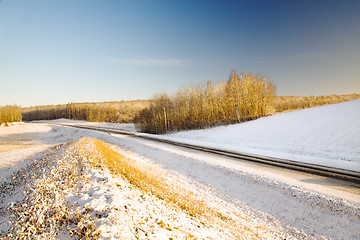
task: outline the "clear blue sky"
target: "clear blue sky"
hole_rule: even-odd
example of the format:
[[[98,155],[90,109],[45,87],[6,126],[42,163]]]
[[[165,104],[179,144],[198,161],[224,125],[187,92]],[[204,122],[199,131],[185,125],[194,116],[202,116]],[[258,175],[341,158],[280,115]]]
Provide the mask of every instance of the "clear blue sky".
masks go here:
[[[360,93],[360,0],[333,1],[329,0],[279,1],[216,1],[184,0],[180,1],[86,0],[0,0],[0,105],[15,104],[24,106],[93,101],[112,101],[151,98],[154,93],[164,91],[172,93],[185,85],[211,81],[227,81],[232,68],[239,71],[265,74],[277,85],[277,95],[311,95]]]

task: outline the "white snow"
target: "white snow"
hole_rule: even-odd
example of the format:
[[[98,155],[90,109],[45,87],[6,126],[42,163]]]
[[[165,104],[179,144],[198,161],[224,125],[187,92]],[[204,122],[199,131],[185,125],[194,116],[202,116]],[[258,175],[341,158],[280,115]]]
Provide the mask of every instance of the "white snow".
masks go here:
[[[208,154],[204,154],[174,146],[122,135],[102,133],[89,130],[38,123],[26,123],[0,129],[0,146],[26,146],[27,147],[0,153],[0,185],[18,169],[23,169],[40,157],[30,157],[45,150],[50,151],[52,146],[86,137],[94,137],[120,147],[130,157],[138,161],[151,162],[164,169],[174,176],[202,191],[207,195],[216,199],[221,198],[232,206],[224,210],[242,213],[245,218],[264,226],[277,237],[267,239],[280,238],[286,236],[298,239],[326,238],[339,239],[360,239],[360,194],[358,188],[349,189],[342,186],[341,183],[312,175],[288,173],[268,167],[264,167]],[[202,130],[157,136],[189,143],[258,154],[267,154],[271,156],[288,158],[296,160],[315,162],[327,165],[359,171],[360,131],[359,123],[360,115],[360,100],[281,114],[245,123]],[[142,198],[140,193],[131,193],[125,198],[126,190],[122,184],[124,192],[120,193],[116,186],[118,180],[105,171],[86,170],[88,182],[80,183],[84,191],[77,195],[69,195],[67,200],[85,207],[85,205],[97,211],[105,211],[108,215],[99,219],[98,225],[105,232],[118,232],[122,228],[111,225],[111,222],[136,225],[137,219],[143,220],[152,209],[152,195]],[[124,125],[96,123],[60,119],[48,123],[65,123],[109,127],[134,131],[134,125]],[[117,209],[116,204],[121,201],[125,204],[130,204],[137,215],[133,218]],[[5,208],[10,201],[20,201],[23,197],[17,195],[8,197],[0,196],[0,210]],[[170,213],[168,223],[183,226],[187,220],[176,222],[177,214]],[[0,214],[0,231],[6,230],[7,217]],[[155,216],[153,220],[142,222],[144,230],[157,223]],[[156,229],[154,237],[160,238],[170,233]],[[167,210],[163,210],[162,216],[166,217]],[[20,189],[14,193],[21,193]]]
[[[64,145],[60,145],[45,155],[34,157],[33,161],[29,161],[29,165],[20,169],[4,182],[0,184],[1,188],[0,195],[0,234],[8,232],[12,227],[6,222],[12,218],[7,209],[12,209],[19,212],[26,218],[27,214],[37,214],[42,219],[53,211],[52,206],[66,214],[67,218],[75,219],[76,214],[87,217],[85,223],[94,222],[96,230],[100,232],[102,239],[185,239],[191,236],[196,239],[234,239],[232,233],[218,223],[209,225],[196,218],[192,217],[177,207],[148,193],[140,191],[123,178],[113,176],[107,169],[89,168],[86,158],[79,159],[74,155],[77,151]],[[202,200],[208,199],[213,208],[217,208],[236,219],[239,224],[260,233],[265,239],[277,239],[295,236],[304,236],[303,234],[283,231],[282,227],[275,223],[264,221],[247,208],[241,210],[234,205],[222,201],[207,188],[192,187],[185,179],[177,178],[176,175],[166,174],[166,181],[172,182],[175,187],[178,183],[183,187],[187,186],[192,191],[197,191]],[[132,159],[142,165],[151,165],[151,169],[159,168],[149,160],[132,154]],[[33,195],[42,190],[33,190],[39,185],[53,190],[45,192],[41,195]],[[59,231],[57,237],[59,239],[75,239],[65,232]],[[118,139],[106,134],[101,134],[97,137],[107,137],[113,141]],[[54,202],[50,199],[53,192],[58,196]],[[53,204],[45,209],[40,207],[45,203]],[[64,179],[68,176],[72,179],[69,183]],[[47,228],[43,223],[39,229]],[[77,167],[78,160],[83,167]],[[72,229],[76,229],[76,226],[66,226]],[[67,132],[68,128],[63,128],[63,133]],[[40,201],[33,201],[39,198],[45,198]],[[71,181],[77,181],[73,187]],[[64,208],[58,207],[62,205],[67,206]],[[122,151],[123,154],[128,155],[128,153]],[[61,230],[65,227],[58,226]],[[21,219],[22,224],[26,223]],[[32,220],[30,224],[35,224]]]
[[[189,144],[242,153],[248,153],[258,155],[309,163],[319,165],[355,171],[360,171],[360,100],[351,101],[284,113],[262,118],[256,120],[233,125],[223,126],[200,130],[185,131],[171,134],[159,135],[152,135],[152,137],[170,140]],[[123,130],[136,133],[137,130],[134,124],[99,123],[62,119],[56,120],[46,121],[52,123],[62,123],[76,125],[102,127]]]
[[[134,124],[122,123],[123,124],[116,123],[96,122],[89,122],[81,120],[72,120],[61,118],[63,119],[59,119],[47,121],[32,121],[35,122],[42,122],[55,123],[71,125],[75,125],[99,127],[114,129],[125,131],[134,132],[138,131],[137,130]]]
[[[6,178],[10,176],[16,169],[24,167],[31,161],[31,157],[44,151],[57,144],[73,141],[89,136],[100,139],[108,134],[82,129],[70,128],[65,128],[60,126],[36,123],[25,124],[15,124],[10,127],[0,127],[0,146],[3,151],[0,151],[0,183]],[[9,150],[5,151],[7,147]]]
[[[97,229],[101,231],[101,239],[167,239],[171,238],[176,239],[186,239],[190,234],[197,239],[224,239],[217,229],[206,227],[200,228],[201,224],[198,220],[190,218],[188,215],[171,206],[164,201],[159,199],[152,195],[142,192],[134,187],[127,181],[121,178],[112,176],[107,170],[93,169],[85,169],[85,175],[86,181],[78,186],[81,190],[76,193],[70,193],[65,200],[70,204],[83,209],[87,209],[93,212],[97,217],[96,223]]]
[[[205,146],[246,153],[275,157],[333,167],[341,168],[356,171],[360,171],[360,100],[352,101],[284,113],[262,118],[248,122],[202,130],[186,131],[172,134],[164,135],[165,138],[196,145]]]
[[[212,187],[218,192],[236,202],[238,206],[246,213],[250,206],[253,212],[261,211],[263,219],[273,222],[279,221],[282,227],[291,232],[300,230],[305,235],[295,237],[299,239],[315,237],[317,239],[322,235],[335,239],[357,239],[359,230],[360,199],[358,190],[355,185],[354,193],[349,193],[347,189],[340,188],[340,183],[321,177],[293,172],[287,173],[273,169],[221,157],[187,150],[180,147],[119,135],[113,135],[119,138],[119,142],[113,142],[129,151],[137,153],[159,164],[163,167],[182,175],[197,183]]]

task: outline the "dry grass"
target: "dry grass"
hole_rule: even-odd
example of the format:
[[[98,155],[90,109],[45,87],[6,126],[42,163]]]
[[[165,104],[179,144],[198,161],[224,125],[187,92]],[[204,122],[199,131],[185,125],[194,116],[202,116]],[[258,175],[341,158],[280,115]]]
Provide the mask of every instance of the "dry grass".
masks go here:
[[[87,138],[81,141],[81,154],[91,160],[92,164],[98,167],[106,167],[114,174],[123,176],[132,184],[137,187],[142,191],[155,195],[155,196],[179,207],[191,216],[200,220],[202,224],[215,227],[218,226],[224,227],[232,232],[236,239],[261,239],[260,232],[265,230],[262,226],[251,226],[250,223],[243,224],[248,220],[244,219],[239,220],[237,215],[235,219],[233,214],[224,213],[219,209],[208,204],[204,197],[177,182],[169,181],[169,175],[163,170],[159,168],[155,169],[137,162],[122,155],[106,143],[95,139]]]
[[[8,211],[10,211],[10,216],[11,230],[6,239],[56,239],[59,232],[67,231],[71,237],[78,239],[98,239],[99,231],[95,229],[95,224],[91,217],[86,211],[86,209],[75,209],[68,205],[64,198],[67,192],[73,189],[75,185],[84,180],[81,174],[82,170],[81,158],[77,154],[76,148],[72,146],[58,159],[53,153],[50,158],[46,157],[34,162],[25,170],[20,170],[13,175],[12,179],[27,185],[24,192],[25,199],[12,205]],[[34,183],[31,182],[35,179]]]

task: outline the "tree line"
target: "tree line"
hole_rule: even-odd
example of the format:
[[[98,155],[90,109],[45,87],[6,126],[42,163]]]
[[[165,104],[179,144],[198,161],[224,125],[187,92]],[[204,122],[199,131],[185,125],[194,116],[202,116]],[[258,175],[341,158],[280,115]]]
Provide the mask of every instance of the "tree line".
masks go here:
[[[109,102],[101,103],[71,103],[64,105],[58,105],[42,106],[27,108],[23,109],[22,114],[24,121],[41,120],[50,120],[64,118],[76,120],[83,120],[93,122],[101,122],[124,123],[129,123],[134,121],[134,117],[144,108],[148,106],[148,101],[144,100],[138,100],[134,101]]]
[[[165,93],[158,94],[154,96],[149,107],[141,111],[136,118],[135,121],[140,131],[151,133],[161,134],[176,131],[204,128],[226,123],[242,122],[271,114],[274,112],[273,105],[273,99],[276,89],[274,85],[268,80],[266,76],[260,74],[244,73],[238,74],[234,69],[231,73],[228,81],[215,84],[209,81],[207,83],[183,88],[175,94],[170,96]]]
[[[52,105],[23,108],[16,106],[0,106],[0,124],[22,121],[43,120],[48,120],[64,118],[94,122],[135,123],[140,131],[159,134],[177,131],[203,128],[232,123],[241,122],[276,113],[301,109],[359,99],[360,94],[335,95],[323,96],[275,96],[275,86],[263,75],[238,73],[233,70],[228,81],[214,84],[210,81],[206,83],[193,86],[184,87],[176,93],[171,95],[164,93],[156,94],[153,99],[145,100],[93,103],[72,103],[60,105]]]
[[[9,123],[22,121],[21,108],[15,105],[9,105],[1,107],[0,108],[0,124],[6,123],[5,124]]]
[[[314,107],[330,104],[340,103],[341,102],[355,100],[360,98],[360,94],[354,94],[337,95],[317,96],[276,96],[274,99],[274,104],[275,112],[277,113],[296,110]]]

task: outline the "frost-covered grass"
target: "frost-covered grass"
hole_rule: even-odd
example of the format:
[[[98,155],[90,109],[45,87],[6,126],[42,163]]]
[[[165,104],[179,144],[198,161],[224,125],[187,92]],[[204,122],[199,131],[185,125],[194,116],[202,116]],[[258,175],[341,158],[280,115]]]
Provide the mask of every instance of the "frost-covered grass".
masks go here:
[[[82,140],[84,144],[82,148],[82,154],[87,156],[95,166],[108,168],[114,174],[125,177],[130,183],[146,193],[151,194],[162,200],[173,204],[183,210],[192,217],[199,219],[204,226],[209,226],[220,229],[223,228],[231,232],[232,237],[239,239],[261,239],[261,231],[266,230],[261,226],[253,226],[244,219],[240,219],[240,217],[225,212],[213,205],[208,204],[204,196],[194,191],[190,190],[187,186],[181,185],[171,180],[171,176],[163,170],[158,168],[154,168],[140,164],[132,159],[127,158],[118,152],[109,145],[99,140],[87,138]]]
[[[2,184],[3,189],[0,195],[1,214],[9,219],[8,229],[1,226],[2,232],[0,238],[9,239],[164,239],[257,239],[267,238],[273,233],[268,233],[267,227],[249,220],[237,212],[227,208],[218,200],[209,200],[204,192],[198,191],[185,183],[180,183],[168,172],[154,165],[141,163],[137,160],[126,157],[119,153],[120,150],[111,145],[92,138],[86,138],[73,143],[61,145],[51,150],[44,156],[33,162],[26,168],[18,170]],[[4,204],[9,196],[9,208]],[[4,225],[4,219],[0,219],[0,224]]]
[[[27,184],[24,193],[26,199],[13,203],[9,210],[11,227],[10,232],[6,233],[8,239],[54,239],[60,231],[67,230],[72,237],[90,239],[99,235],[99,231],[95,230],[94,223],[89,214],[86,213],[85,209],[74,209],[65,201],[65,197],[68,192],[73,190],[77,183],[84,180],[81,173],[83,169],[81,158],[77,153],[75,146],[70,146],[62,157],[55,162],[50,159],[44,158],[50,162],[43,162],[42,167],[49,168],[42,171],[40,177],[36,173],[29,178],[22,178],[21,175],[17,177],[23,180],[35,180]],[[35,170],[30,167],[26,170]],[[37,167],[35,162],[32,167]]]

